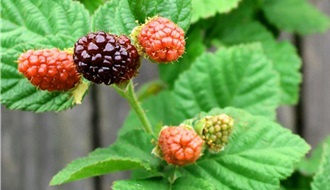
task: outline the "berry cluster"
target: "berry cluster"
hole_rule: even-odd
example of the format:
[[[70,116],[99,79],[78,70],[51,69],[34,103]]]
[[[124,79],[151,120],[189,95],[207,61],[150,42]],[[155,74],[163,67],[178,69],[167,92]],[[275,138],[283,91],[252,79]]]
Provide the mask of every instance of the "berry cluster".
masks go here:
[[[70,89],[74,87],[80,80],[80,76],[77,71],[72,58],[72,54],[65,51],[61,51],[57,49],[44,49],[40,50],[29,50],[21,55],[18,59],[18,69],[25,77],[29,79],[32,84],[36,86],[42,90],[55,91],[65,91]]]
[[[162,158],[169,164],[177,165],[182,166],[193,163],[201,156],[204,144],[206,145],[211,152],[215,153],[221,151],[228,142],[231,133],[233,128],[234,122],[232,118],[225,114],[213,116],[208,116],[201,118],[195,118],[187,120],[177,127],[169,127],[165,126],[161,131],[158,138],[158,142],[156,147],[153,152],[158,156]]]
[[[140,66],[140,58],[138,53],[135,47],[131,43],[130,39],[123,35],[122,36],[118,36],[110,34],[101,31],[99,32],[94,32],[90,33],[86,36],[81,37],[76,43],[74,49],[74,61],[77,66],[79,72],[82,73],[85,78],[93,82],[98,83],[103,83],[107,85],[114,84],[119,84],[130,79],[136,75],[137,71]]]
[[[169,62],[177,60],[184,52],[185,46],[184,31],[174,23],[168,19],[160,17],[154,17],[142,25],[132,32],[133,37],[139,50],[132,44],[130,39],[124,35],[119,36],[101,31],[96,32],[92,32],[78,39],[74,46],[73,61],[76,66],[72,64],[72,55],[58,50],[39,50],[35,51],[31,50],[21,55],[21,58],[17,61],[20,63],[19,70],[30,80],[33,85],[37,86],[42,90],[47,90],[51,91],[71,89],[79,80],[79,76],[77,70],[86,79],[98,84],[103,83],[107,85],[124,83],[137,75],[140,64],[140,57],[139,53],[145,52],[148,58],[158,62]]]

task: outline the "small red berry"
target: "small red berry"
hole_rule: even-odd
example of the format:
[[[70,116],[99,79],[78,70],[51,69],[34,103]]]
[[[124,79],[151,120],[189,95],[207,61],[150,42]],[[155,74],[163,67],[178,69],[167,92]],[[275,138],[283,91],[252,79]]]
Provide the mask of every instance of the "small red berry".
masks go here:
[[[178,127],[166,127],[162,129],[159,136],[158,145],[162,156],[167,163],[181,166],[193,163],[200,157],[202,151],[203,145],[203,141],[201,137],[190,127],[185,125],[181,125]]]
[[[65,91],[70,89],[74,87],[80,80],[80,76],[73,62],[72,54],[68,53],[69,52],[59,50],[54,48],[55,49],[29,50],[21,55],[18,59],[18,70],[35,86],[36,86],[42,90],[55,91]]]
[[[183,29],[178,26],[170,20],[166,18],[160,17],[155,17],[150,20],[145,24],[141,26],[140,31],[137,38],[139,44],[142,48],[142,51],[146,53],[152,60],[159,62],[170,62],[178,60],[185,50],[185,42],[184,33]]]

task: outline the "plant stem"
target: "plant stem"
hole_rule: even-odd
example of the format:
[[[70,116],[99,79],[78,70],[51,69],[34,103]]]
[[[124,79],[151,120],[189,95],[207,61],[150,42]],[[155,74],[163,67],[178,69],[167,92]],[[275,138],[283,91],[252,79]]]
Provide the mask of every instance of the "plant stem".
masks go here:
[[[131,107],[135,112],[140,120],[145,130],[148,134],[150,134],[154,135],[152,129],[151,125],[139,101],[138,100],[134,90],[134,86],[132,80],[130,80],[125,90],[122,89],[116,86],[114,86],[115,90],[123,97],[128,101]]]
[[[176,172],[178,168],[179,167],[175,166],[174,165],[173,172],[169,178],[168,178],[170,185],[171,188],[172,186],[172,185],[175,181],[177,179]]]

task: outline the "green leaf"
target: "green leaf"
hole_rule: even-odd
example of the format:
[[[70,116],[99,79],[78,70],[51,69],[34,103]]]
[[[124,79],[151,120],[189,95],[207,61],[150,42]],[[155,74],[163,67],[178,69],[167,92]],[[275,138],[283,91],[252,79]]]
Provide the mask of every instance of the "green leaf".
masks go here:
[[[261,42],[263,48],[268,59],[272,61],[274,69],[278,72],[280,78],[281,96],[281,104],[293,104],[297,103],[299,95],[299,86],[302,80],[301,74],[299,71],[301,67],[302,63],[298,55],[294,46],[288,42],[277,42],[272,35],[266,28],[256,21],[243,23],[238,23],[234,24],[231,22],[227,22],[227,17],[221,17],[220,20],[226,20],[223,24],[216,27],[211,28],[207,31],[209,35],[207,36],[215,43],[219,43],[226,46],[239,44],[244,43]]]
[[[25,49],[43,48],[50,47],[49,45],[47,46],[39,44],[28,44],[24,45],[19,45],[1,53],[1,103],[5,105],[8,109],[19,109],[29,111],[41,112],[50,111],[61,111],[69,108],[74,105],[73,97],[71,91],[67,92],[53,92],[43,91],[39,90],[28,81],[28,79],[18,72],[17,65],[16,61],[19,55],[24,52]]]
[[[308,158],[303,159],[300,163],[298,167],[298,170],[304,174],[309,175],[314,175],[317,171],[321,163],[321,159],[323,152],[323,146],[326,144],[330,144],[330,136],[328,136],[325,140],[320,143],[313,151],[310,157]]]
[[[266,190],[279,188],[279,180],[288,177],[294,171],[294,167],[309,149],[309,145],[302,139],[298,136],[291,133],[291,131],[264,117],[253,116],[246,112],[235,108],[228,108],[224,109],[215,109],[204,115],[214,115],[224,113],[234,118],[235,123],[233,133],[229,139],[229,143],[221,153],[217,154],[206,154],[194,164],[184,167],[186,175],[208,180],[210,184],[213,184],[218,190],[242,190],[251,189]]]
[[[302,75],[300,71],[302,64],[302,62],[298,54],[296,48],[292,44],[288,42],[283,42],[267,41],[262,43],[266,56],[272,61],[274,68],[278,73],[280,78],[281,102],[281,104],[295,104],[298,102],[300,89],[300,85],[302,81]]]
[[[172,184],[172,188],[168,190],[180,190],[184,189],[195,190],[214,190],[217,188],[213,187],[213,184],[210,184],[207,180],[198,178],[190,177],[180,177],[179,179],[175,180],[174,184]]]
[[[223,23],[214,27],[208,28],[207,33],[208,33],[207,40],[210,41],[214,41],[213,43],[219,42],[222,45],[231,45],[243,43],[260,42],[274,40],[273,36],[263,25],[256,21],[238,22],[239,23],[233,22],[237,19],[227,16],[218,17],[219,23]]]
[[[188,30],[190,23],[192,15],[192,11],[191,0],[157,0],[153,1],[145,0],[128,0],[131,10],[133,10],[133,14],[135,15],[136,21],[137,19],[140,23],[144,23],[145,19],[149,18],[147,17],[152,17],[157,15],[168,18],[179,25],[182,28],[186,31]]]
[[[80,1],[86,8],[86,10],[87,8],[92,15],[96,9],[97,10],[99,6],[103,5],[106,2],[103,0],[80,0]]]
[[[260,45],[256,44],[246,45],[238,46],[226,49],[220,49],[213,54],[206,53],[195,60],[190,69],[183,73],[176,82],[174,88],[173,93],[176,103],[176,108],[183,118],[188,118],[193,117],[201,111],[208,111],[215,107],[223,107],[232,106],[244,109],[255,115],[262,115],[271,118],[275,118],[275,111],[279,102],[279,81],[278,76],[272,68],[272,64],[266,57]]]
[[[205,180],[191,177],[182,177],[178,179],[172,184],[170,184],[167,180],[160,178],[155,178],[140,180],[123,180],[114,182],[113,187],[112,185],[113,190],[121,190],[125,189],[134,190],[156,190],[154,189],[161,190],[181,190],[185,189],[194,190],[215,190],[215,188]]]
[[[190,29],[188,35],[187,33],[186,48],[185,53],[182,58],[181,57],[178,61],[171,64],[159,64],[159,66],[160,78],[168,84],[170,88],[172,88],[174,84],[174,83],[181,73],[189,68],[196,58],[205,52],[206,48],[204,44],[203,43],[202,32],[199,27],[195,27]]]
[[[116,34],[120,35],[120,31],[117,29],[116,25],[117,25],[119,21],[116,20],[116,11],[118,8],[120,0],[111,0],[111,1],[107,1],[105,4],[95,11],[93,16],[92,19],[93,27],[92,25],[93,30],[97,31],[98,30],[102,30]],[[127,0],[122,0],[125,1]]]
[[[73,47],[73,44],[77,38],[85,34],[90,30],[89,12],[78,2],[67,0],[50,0],[46,1],[42,0],[14,0],[10,1],[6,0],[1,2],[1,21],[2,25],[1,30],[1,47],[4,50],[12,47],[20,43],[29,42],[34,43],[37,41],[47,39],[48,35],[54,36],[55,35],[63,35],[72,36],[66,40],[69,40],[72,44],[68,47]]]
[[[330,26],[330,22],[329,18],[314,7],[306,0],[281,0],[271,1],[269,0],[264,2],[263,10],[268,20],[277,27],[284,30],[301,34],[308,34],[318,32],[323,32],[327,30]]]
[[[167,180],[166,180],[162,178],[152,178],[154,179],[138,180],[125,180],[115,181],[113,184],[112,189],[115,190],[121,190],[125,189],[134,190],[167,190],[171,189],[169,187],[170,185]]]
[[[57,185],[81,179],[89,177],[96,176],[113,172],[127,170],[132,169],[143,168],[147,170],[151,170],[158,165],[159,160],[151,154],[153,146],[151,143],[151,136],[146,134],[143,130],[131,130],[117,140],[115,144],[107,148],[98,149],[88,155],[87,157],[78,159],[74,161],[56,175],[53,178],[50,183],[52,185]]]
[[[329,186],[330,176],[330,143],[328,142],[327,142],[323,144],[323,153],[322,157],[321,164],[316,174],[313,179],[313,181],[311,185],[312,186],[312,190],[330,190],[330,184]]]
[[[128,35],[137,25],[136,20],[142,23],[149,17],[152,17],[157,15],[165,17],[170,19],[181,27],[185,30],[187,30],[190,24],[191,16],[192,13],[191,8],[191,4],[190,0],[159,0],[155,1],[141,0],[113,0],[108,2],[98,10],[96,11],[93,19],[94,25],[95,30],[101,30],[110,31],[117,34],[124,34]]]
[[[238,7],[238,5],[241,0],[192,0],[193,13],[192,22],[195,22],[199,20],[199,19],[211,17],[215,15],[217,13],[227,13],[231,10],[237,7]]]

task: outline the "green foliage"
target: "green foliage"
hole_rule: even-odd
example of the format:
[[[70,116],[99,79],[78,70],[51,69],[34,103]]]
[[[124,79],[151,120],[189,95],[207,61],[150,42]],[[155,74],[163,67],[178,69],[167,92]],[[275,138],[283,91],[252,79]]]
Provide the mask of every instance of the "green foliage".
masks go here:
[[[150,153],[153,147],[151,143],[151,136],[145,134],[145,132],[141,130],[131,130],[131,131],[120,137],[114,144],[107,148],[98,149],[91,153],[90,153],[88,157],[78,159],[74,161],[56,175],[55,175],[50,184],[53,185],[57,185],[81,179],[89,177],[96,176],[108,173],[132,169],[143,168],[147,170],[150,170],[158,164],[158,160],[152,155]]]
[[[1,48],[4,49],[10,48],[20,43],[29,42],[33,43],[40,40],[46,40],[48,36],[55,38],[53,35],[61,35],[59,34],[70,36],[67,40],[70,40],[72,46],[76,39],[90,31],[89,14],[79,2],[75,2],[68,0],[50,0],[46,1],[42,0],[5,0],[1,2],[1,21],[2,25],[1,30]]]
[[[156,190],[154,189],[161,190],[180,190],[184,189],[195,190],[215,190],[215,188],[205,180],[201,179],[194,178],[188,177],[182,177],[178,179],[172,184],[171,185],[168,181],[161,178],[153,178],[142,180],[130,180],[116,181],[112,187],[113,190],[120,190],[124,189],[137,190]]]
[[[143,24],[148,17],[152,17],[157,15],[169,18],[176,23],[185,30],[187,30],[190,24],[191,14],[191,7],[190,0],[176,0],[178,1],[164,0],[151,1],[145,0],[146,1],[130,0],[113,0],[108,2],[98,10],[96,11],[93,19],[94,23],[94,30],[100,30],[111,31],[112,33],[119,34],[130,34],[131,32],[138,24],[136,20]]]
[[[236,8],[241,0],[192,0],[193,13],[192,22],[196,22],[198,20],[202,18],[207,18],[213,16],[217,13],[226,13],[235,8]]]
[[[280,78],[281,104],[294,104],[298,102],[299,87],[302,77],[299,71],[302,64],[294,46],[287,42],[277,42],[274,37],[262,24],[257,21],[244,21],[240,20],[241,16],[236,17],[238,13],[232,13],[234,14],[223,16],[219,16],[216,21],[223,24],[214,26],[207,29],[208,37],[207,41],[216,45],[217,46],[229,46],[243,43],[260,42],[268,59],[272,61],[274,69],[278,72]]]
[[[284,30],[301,34],[308,34],[318,32],[324,32],[329,28],[330,24],[330,20],[325,15],[308,3],[308,0],[278,0],[274,1],[266,0],[264,3],[263,10],[267,18],[273,24],[277,27]]]
[[[313,179],[313,181],[311,185],[312,186],[312,190],[330,190],[329,182],[330,180],[330,143],[328,140],[327,142],[323,144],[323,152],[322,156],[321,163],[317,172]]]
[[[241,108],[257,115],[263,115],[271,118],[275,118],[275,110],[279,102],[278,76],[272,68],[271,62],[267,59],[260,45],[256,44],[238,46],[226,49],[220,49],[213,54],[206,53],[198,58],[188,71],[181,74],[174,87],[173,94],[177,103],[177,110],[188,118],[193,116],[202,111],[208,111],[215,107],[223,107],[231,106]]]
[[[155,179],[139,180],[129,180],[115,181],[112,187],[113,190],[120,190],[124,189],[137,190],[156,190],[154,189],[161,190],[168,190],[169,188],[169,184],[167,180],[162,178],[153,178]]]
[[[84,5],[86,9],[88,9],[91,14],[93,14],[96,9],[97,11],[98,7],[99,7],[105,3],[105,0],[80,0],[80,2]]]
[[[330,144],[330,136],[329,136],[314,149],[310,157],[302,160],[298,167],[298,170],[302,173],[308,175],[314,175],[318,170],[320,166],[321,160],[323,153],[325,144]]]
[[[298,102],[300,89],[300,85],[302,81],[302,76],[300,72],[302,62],[298,55],[295,47],[291,43],[287,42],[282,42],[268,41],[262,43],[266,56],[271,60],[273,64],[273,68],[276,70],[279,75],[280,79],[281,104],[295,104]]]

